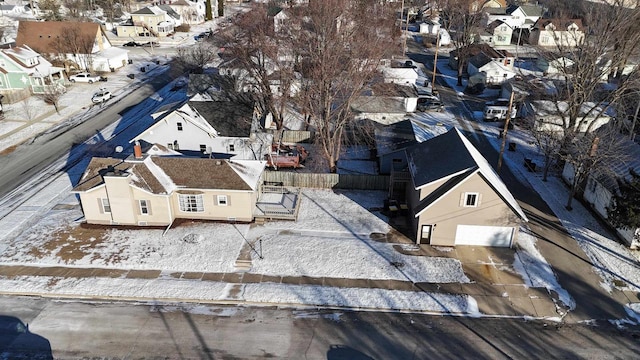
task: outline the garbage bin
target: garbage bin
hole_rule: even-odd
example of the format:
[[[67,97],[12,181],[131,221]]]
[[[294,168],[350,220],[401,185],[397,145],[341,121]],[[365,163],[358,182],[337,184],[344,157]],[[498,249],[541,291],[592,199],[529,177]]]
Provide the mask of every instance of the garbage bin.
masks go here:
[[[133,62],[133,60],[132,59],[128,59],[128,64],[132,64]]]
[[[516,151],[516,143],[514,142],[509,142],[508,149],[508,151]]]
[[[160,60],[156,60],[155,63],[158,65],[160,65]]]
[[[146,67],[142,67],[141,66],[140,71],[144,73],[146,71]]]

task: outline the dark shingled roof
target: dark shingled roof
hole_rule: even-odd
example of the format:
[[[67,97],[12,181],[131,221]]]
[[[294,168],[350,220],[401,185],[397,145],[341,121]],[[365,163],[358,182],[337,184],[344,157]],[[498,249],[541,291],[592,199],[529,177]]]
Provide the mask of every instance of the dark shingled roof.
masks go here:
[[[88,191],[104,183],[103,177],[110,168],[124,174],[132,174],[131,184],[137,187],[155,194],[164,194],[178,189],[166,189],[162,182],[166,185],[168,179],[160,180],[157,176],[166,177],[178,188],[202,189],[243,190],[251,191],[254,184],[248,184],[242,175],[249,179],[256,169],[246,166],[240,162],[231,162],[225,160],[202,158],[166,157],[153,156],[142,161],[136,162],[124,162],[118,159],[108,158],[93,158],[86,170],[79,184],[74,187],[73,192],[83,192]],[[156,167],[160,169],[153,170],[149,167]]]
[[[446,133],[433,138],[427,141],[411,147],[406,150],[409,162],[415,164],[416,170],[413,175],[414,181],[414,185],[418,187],[463,171],[478,167],[473,157],[466,149],[460,138],[455,131],[451,130]]]
[[[87,191],[104,183],[102,175],[111,165],[115,170],[126,171],[132,167],[132,164],[126,163],[119,159],[109,158],[94,158],[90,162],[83,176],[78,184],[74,187],[72,191]]]
[[[226,101],[190,101],[189,105],[193,107],[221,136],[228,137],[250,137],[253,114],[253,108],[248,105],[236,102]]]
[[[229,162],[224,160],[208,159],[153,157],[153,162],[161,168],[178,187],[201,189],[249,190],[253,189],[233,170]]]

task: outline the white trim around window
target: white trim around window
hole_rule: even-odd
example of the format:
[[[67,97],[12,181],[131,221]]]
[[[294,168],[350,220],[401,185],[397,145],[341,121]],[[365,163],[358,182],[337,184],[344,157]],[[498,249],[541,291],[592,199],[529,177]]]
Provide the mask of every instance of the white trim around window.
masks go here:
[[[103,212],[106,213],[111,213],[111,209],[109,199],[107,198],[101,198],[101,203]]]
[[[140,214],[143,215],[148,215],[150,214],[149,207],[149,201],[147,200],[139,200],[139,206]]]
[[[187,194],[178,194],[179,202],[179,207],[180,211],[185,212],[204,212],[204,208],[203,195],[199,194],[195,195]]]
[[[220,206],[228,206],[228,199],[227,195],[217,195],[217,205]]]
[[[479,203],[479,193],[475,192],[466,192],[464,196],[464,207],[477,207]]]

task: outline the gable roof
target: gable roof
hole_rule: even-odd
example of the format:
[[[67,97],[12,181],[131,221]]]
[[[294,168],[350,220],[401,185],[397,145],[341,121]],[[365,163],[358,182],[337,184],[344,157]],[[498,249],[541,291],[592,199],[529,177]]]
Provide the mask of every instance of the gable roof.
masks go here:
[[[584,31],[584,27],[581,19],[560,19],[556,18],[550,19],[546,19],[540,18],[536,23],[534,28],[538,30],[545,30],[546,27],[551,24],[555,27],[555,31],[567,31],[567,29],[570,25],[575,24],[577,25],[579,31]]]
[[[495,29],[504,24],[508,26],[510,29],[514,28],[505,21],[501,20],[494,20],[489,24],[487,25],[486,30],[491,33],[492,33],[496,30]]]
[[[430,123],[413,119],[406,119],[402,121],[384,126],[378,124],[375,130],[376,152],[378,157],[404,149],[437,136],[446,132],[449,127],[435,120]]]
[[[174,19],[178,20],[182,17],[170,6],[172,5],[158,5],[159,8],[167,13],[167,15],[168,15]]]
[[[85,192],[104,184],[104,176],[109,172],[118,172],[125,175],[130,175],[132,185],[154,194],[169,194],[182,188],[186,189],[255,191],[258,187],[260,178],[266,164],[264,161],[237,161],[202,158],[148,156],[142,160],[129,160],[125,161],[111,158],[93,158],[80,181],[74,188],[72,192]]]
[[[450,190],[475,173],[479,173],[494,190],[519,217],[526,220],[526,216],[513,196],[498,175],[481,154],[456,127],[446,133],[406,149],[407,158],[410,172],[415,188],[418,189],[439,180],[448,179],[437,191],[437,198],[430,198],[425,205],[426,197],[415,210],[423,211],[432,203]]]
[[[230,137],[248,137],[251,133],[253,117],[253,106],[243,103],[228,101],[190,101],[189,104],[203,119],[215,129],[219,136]]]
[[[510,13],[514,13],[512,12],[519,8],[520,8],[524,15],[529,17],[538,16],[538,17],[542,16],[543,12],[543,8],[534,4],[524,4],[519,6],[514,6]]]
[[[61,37],[66,30],[70,28],[74,28],[79,30],[81,35],[87,35],[94,39],[101,29],[99,24],[92,22],[47,21],[42,22],[36,21],[24,21],[20,20],[18,27],[16,41],[16,46],[28,45],[32,49],[41,53],[58,53],[59,51],[55,45],[56,40]]]
[[[474,44],[476,43],[465,46],[462,50],[468,52],[469,57],[471,57],[483,53],[488,56],[492,58],[501,59],[507,57],[513,57],[513,54],[512,54],[506,50],[499,50],[492,47],[488,44],[484,43]],[[453,50],[450,52],[450,56],[455,57],[457,56],[458,50]]]
[[[166,14],[166,11],[157,6],[148,6],[146,7],[141,9],[130,14],[135,15],[161,15]]]
[[[52,64],[26,45],[0,50],[8,59],[21,69],[19,70],[25,72],[30,76],[43,78],[54,73],[58,73],[65,69],[52,66]],[[37,58],[37,63],[33,65],[26,64],[24,60]],[[6,72],[6,69],[0,66],[1,71]]]

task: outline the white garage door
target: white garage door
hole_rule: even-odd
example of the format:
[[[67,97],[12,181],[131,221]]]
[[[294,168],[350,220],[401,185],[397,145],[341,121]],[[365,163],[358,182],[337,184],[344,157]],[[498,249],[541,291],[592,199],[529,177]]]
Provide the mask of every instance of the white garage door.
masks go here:
[[[456,230],[455,245],[473,245],[482,246],[505,247],[510,247],[513,235],[513,227],[507,227],[482,226],[464,225],[458,225]]]

